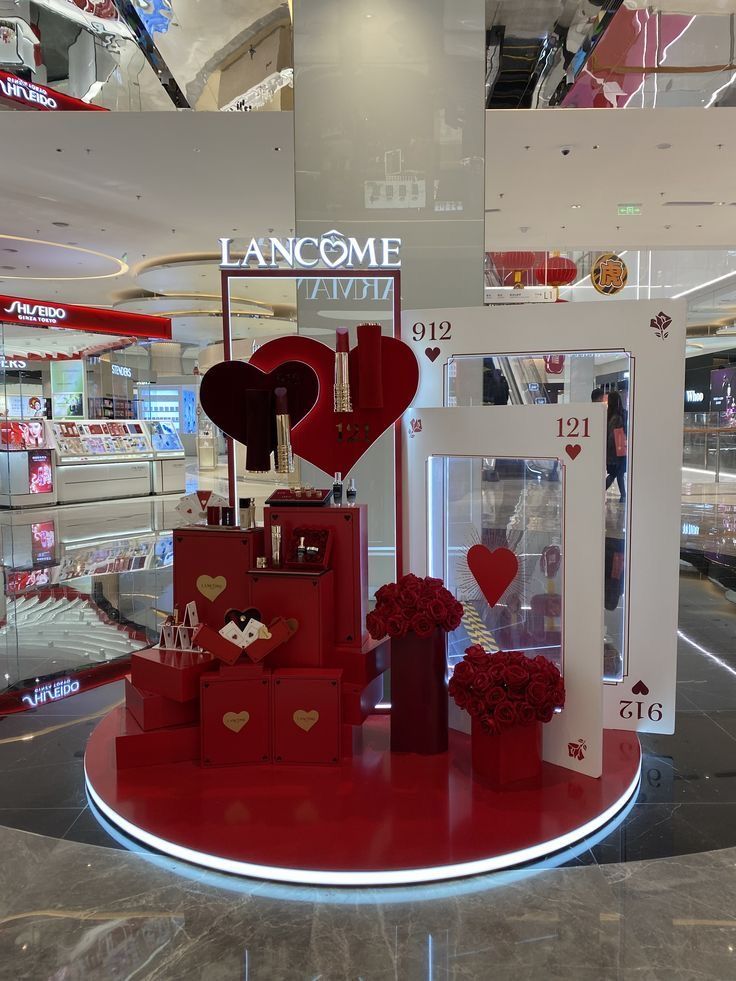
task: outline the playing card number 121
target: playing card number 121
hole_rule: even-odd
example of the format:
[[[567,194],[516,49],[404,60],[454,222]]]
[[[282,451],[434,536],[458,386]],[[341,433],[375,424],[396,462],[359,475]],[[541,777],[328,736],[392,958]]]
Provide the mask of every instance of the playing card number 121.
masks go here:
[[[563,417],[557,419],[558,427],[557,438],[589,438],[589,418],[587,417],[580,419],[576,417],[570,417],[566,419]]]

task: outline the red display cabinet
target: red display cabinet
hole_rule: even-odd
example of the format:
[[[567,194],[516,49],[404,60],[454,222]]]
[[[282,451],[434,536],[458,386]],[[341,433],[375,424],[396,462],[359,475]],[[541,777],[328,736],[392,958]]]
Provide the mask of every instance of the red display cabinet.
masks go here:
[[[250,605],[248,570],[256,566],[256,558],[264,554],[264,542],[263,529],[242,530],[216,527],[176,528],[173,533],[173,571],[174,605],[182,616],[187,603],[195,600],[200,621],[217,630],[224,626],[226,612],[231,609],[244,609]]]
[[[390,640],[387,638],[377,641],[369,638],[360,651],[348,646],[336,646],[330,659],[329,666],[343,669],[343,683],[364,686],[383,673],[390,667]]]
[[[335,644],[360,649],[367,638],[365,619],[368,608],[368,554],[367,505],[358,506],[288,507],[268,506],[263,509],[268,554],[270,559],[271,526],[276,523],[282,527],[282,542],[290,541],[292,531],[298,527],[323,528],[333,531],[330,563],[335,575]]]
[[[293,636],[270,653],[267,659],[268,667],[319,667],[325,665],[333,651],[334,625],[336,606],[334,599],[334,575],[332,571],[303,573],[289,570],[265,569],[249,571],[251,604],[261,612],[262,622],[269,623],[278,616],[297,621],[298,626]]]
[[[275,763],[339,763],[341,751],[341,671],[332,669],[278,669],[272,675],[272,694],[273,758]]]
[[[156,693],[137,688],[127,677],[125,683],[125,706],[142,730],[147,731],[172,726],[186,725],[196,722],[199,716],[199,707],[196,699],[183,702],[173,700]]]
[[[355,726],[361,726],[367,717],[374,712],[375,708],[381,701],[383,697],[383,676],[378,676],[365,686],[346,684],[342,684],[342,700],[341,705],[343,723]]]
[[[217,664],[210,654],[164,650],[153,648],[132,653],[131,658],[131,681],[136,688],[158,694],[178,702],[187,702],[197,698],[199,694],[199,679],[202,674],[213,669]]]
[[[116,760],[118,769],[173,763],[199,759],[200,749],[200,737],[198,724],[171,727],[149,731],[143,730],[127,710],[121,713],[121,730],[115,741]]]
[[[203,675],[200,682],[201,742],[201,761],[203,766],[215,766],[254,763],[267,763],[271,761],[271,674],[254,665],[244,665],[231,668],[224,672]]]

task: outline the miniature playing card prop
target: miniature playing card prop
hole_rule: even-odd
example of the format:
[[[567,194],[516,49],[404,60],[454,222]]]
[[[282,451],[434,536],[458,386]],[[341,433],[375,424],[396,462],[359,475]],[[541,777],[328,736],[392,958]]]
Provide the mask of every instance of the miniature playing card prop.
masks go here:
[[[228,506],[228,501],[220,495],[207,491],[196,491],[183,496],[175,509],[186,523],[193,524],[206,521],[207,507],[223,507]]]
[[[199,619],[197,611],[196,603],[194,600],[187,603],[183,620],[183,625],[185,626],[195,628],[199,623]]]

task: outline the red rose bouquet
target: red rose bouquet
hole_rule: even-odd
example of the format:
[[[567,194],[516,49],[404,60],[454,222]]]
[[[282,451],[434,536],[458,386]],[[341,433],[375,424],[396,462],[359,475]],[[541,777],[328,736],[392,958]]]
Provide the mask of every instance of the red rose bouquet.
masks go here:
[[[472,717],[478,719],[487,732],[495,734],[517,725],[526,725],[536,722],[548,722],[552,719],[555,709],[564,705],[565,697],[564,682],[557,667],[542,654],[530,659],[520,652],[506,652],[488,653],[479,645],[468,648],[462,661],[456,665],[448,687],[449,693],[460,708],[467,710]]]
[[[408,573],[396,583],[384,585],[376,593],[376,608],[366,617],[366,626],[371,637],[378,640],[388,635],[393,638],[402,638],[411,630],[420,637],[429,637],[437,626],[449,632],[460,626],[463,614],[463,607],[444,586],[441,579],[428,577],[422,578]]]

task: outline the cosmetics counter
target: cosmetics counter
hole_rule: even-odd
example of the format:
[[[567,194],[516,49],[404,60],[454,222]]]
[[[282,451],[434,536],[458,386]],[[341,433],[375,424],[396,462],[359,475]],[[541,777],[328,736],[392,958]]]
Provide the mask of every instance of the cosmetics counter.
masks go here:
[[[3,421],[0,425],[0,507],[36,507],[40,505],[85,502],[180,492],[184,490],[186,469],[184,449],[175,427],[158,421],[73,419],[59,420]]]

